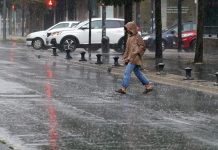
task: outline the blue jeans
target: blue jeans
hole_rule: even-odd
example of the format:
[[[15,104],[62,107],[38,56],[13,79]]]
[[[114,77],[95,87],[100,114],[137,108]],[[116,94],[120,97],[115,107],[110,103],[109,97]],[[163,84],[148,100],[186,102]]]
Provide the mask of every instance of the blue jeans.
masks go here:
[[[123,78],[122,85],[125,89],[126,88],[129,86],[129,83],[131,76],[132,71],[134,71],[134,72],[136,76],[143,85],[145,85],[149,84],[149,81],[144,75],[141,71],[139,65],[135,65],[135,64],[128,63],[125,70]]]

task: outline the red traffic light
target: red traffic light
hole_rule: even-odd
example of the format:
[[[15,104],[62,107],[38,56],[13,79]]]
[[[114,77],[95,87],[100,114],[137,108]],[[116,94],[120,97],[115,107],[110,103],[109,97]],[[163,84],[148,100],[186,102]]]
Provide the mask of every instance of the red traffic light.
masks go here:
[[[52,8],[53,4],[52,0],[49,0],[48,2],[48,6],[51,6]]]
[[[47,5],[49,9],[50,9],[54,8],[56,3],[55,4],[55,0],[47,0]]]
[[[12,4],[12,7],[11,7],[14,12],[16,9],[16,8],[15,4]]]

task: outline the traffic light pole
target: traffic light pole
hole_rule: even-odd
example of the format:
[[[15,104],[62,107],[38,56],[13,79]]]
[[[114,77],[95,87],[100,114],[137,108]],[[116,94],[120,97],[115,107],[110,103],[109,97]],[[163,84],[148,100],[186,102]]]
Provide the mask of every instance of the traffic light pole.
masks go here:
[[[6,41],[6,11],[7,13],[6,6],[6,0],[4,0],[3,3],[3,40]]]

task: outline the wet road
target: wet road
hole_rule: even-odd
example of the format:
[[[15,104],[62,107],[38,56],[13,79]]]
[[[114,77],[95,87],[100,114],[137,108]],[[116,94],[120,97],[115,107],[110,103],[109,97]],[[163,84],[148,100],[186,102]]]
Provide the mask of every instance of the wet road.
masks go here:
[[[133,80],[127,95],[121,95],[114,92],[120,85],[121,77],[113,75],[103,71],[85,67],[66,60],[61,56],[55,58],[47,51],[35,51],[15,45],[8,49],[2,45],[0,47],[0,110],[0,139],[5,141],[16,149],[25,150],[133,150],[218,150],[218,95],[213,95],[160,84],[155,84],[155,90],[148,95],[144,95],[142,87],[137,81]]]

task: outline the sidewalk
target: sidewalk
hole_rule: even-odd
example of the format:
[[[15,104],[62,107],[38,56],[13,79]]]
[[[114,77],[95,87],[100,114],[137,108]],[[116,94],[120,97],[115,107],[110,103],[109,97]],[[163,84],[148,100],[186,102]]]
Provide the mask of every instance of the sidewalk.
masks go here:
[[[154,82],[162,84],[170,85],[184,88],[193,90],[205,92],[213,94],[218,94],[218,86],[213,86],[216,81],[216,76],[213,74],[218,71],[218,66],[217,64],[218,60],[215,58],[208,61],[203,64],[193,64],[194,53],[182,52],[178,54],[176,50],[166,50],[164,53],[163,63],[165,64],[164,71],[161,75],[157,75],[155,63],[154,53],[148,52],[145,53],[143,70],[146,75]],[[90,62],[79,62],[77,58],[77,60],[73,59],[73,64],[79,64],[94,69],[98,69],[111,72],[110,73],[118,75],[122,77],[124,68],[123,64],[119,67],[113,66],[113,61],[111,58],[109,63],[105,63],[101,65],[95,65],[96,59],[94,59]],[[189,67],[193,68],[192,74],[193,80],[183,80],[187,77],[184,68]],[[118,63],[122,64],[121,55]],[[112,57],[118,54],[108,54]],[[71,56],[75,57],[76,54],[75,53]],[[92,54],[92,56],[96,54]],[[135,77],[134,75],[131,77]]]
[[[6,42],[10,42],[23,43],[24,44],[26,39],[25,35],[24,37],[20,36],[12,35],[7,35],[6,38]],[[0,42],[3,42],[3,38],[1,35]]]
[[[216,76],[214,75],[217,71],[218,73],[218,62],[217,57],[218,55],[204,55],[204,60],[203,64],[194,64],[194,57],[195,53],[193,52],[182,52],[178,53],[176,49],[172,49],[168,50],[165,50],[163,53],[163,63],[165,64],[164,69],[165,72],[167,73],[184,76],[186,75],[185,68],[188,67],[192,68],[192,75],[195,80],[210,81],[216,81]],[[145,63],[147,69],[154,71],[156,71],[155,64],[155,58],[154,53],[147,52],[145,55],[144,59]]]

